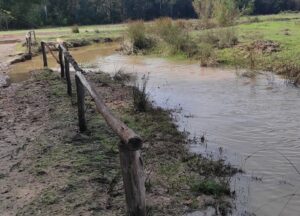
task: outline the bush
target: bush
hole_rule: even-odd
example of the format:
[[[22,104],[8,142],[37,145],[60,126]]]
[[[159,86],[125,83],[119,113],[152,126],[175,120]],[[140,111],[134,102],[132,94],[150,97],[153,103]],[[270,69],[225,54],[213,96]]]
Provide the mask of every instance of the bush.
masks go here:
[[[131,41],[132,45],[133,45],[133,49],[135,52],[139,50],[144,50],[152,48],[154,45],[154,40],[149,37],[146,36],[146,27],[143,21],[137,21],[129,23],[127,31],[128,36]]]
[[[200,36],[199,38],[200,42],[205,43],[211,44],[213,47],[221,49],[233,47],[233,46],[238,44],[238,38],[236,32],[234,28],[223,28],[225,29],[211,30],[210,30],[201,35]]]
[[[71,30],[72,33],[80,33],[79,27],[76,25],[72,27]]]
[[[217,31],[216,33],[218,36],[219,40],[218,47],[219,49],[228,48],[232,47],[238,44],[238,38],[236,32],[234,28],[227,28]]]
[[[199,51],[198,46],[196,42],[190,39],[188,39],[182,44],[181,45],[180,49],[185,55],[186,53],[186,56],[190,58],[195,57],[197,57],[199,53]]]
[[[125,73],[125,72],[122,68],[120,69],[114,74],[113,79],[115,81],[119,83],[125,84],[131,81],[132,79],[133,81],[133,76],[131,74]]]
[[[146,112],[149,108],[150,105],[149,100],[149,96],[146,90],[149,78],[149,77],[144,75],[142,79],[142,84],[140,85],[137,81],[134,87],[133,85],[133,102],[134,110],[140,112]]]
[[[181,53],[185,54],[188,58],[194,57],[198,55],[198,51],[196,42],[188,35],[188,22],[180,20],[173,22],[172,19],[168,18],[161,18],[156,20],[155,20],[154,24],[152,28],[152,31],[159,39],[163,41],[171,47],[171,50],[172,54]]]
[[[182,51],[182,47],[184,47],[187,40],[187,34],[178,24],[182,25],[180,23],[174,24],[171,18],[161,18],[156,20],[155,20],[154,24],[152,28],[153,32],[161,39],[165,42],[172,47],[172,51],[175,53],[179,51]]]
[[[224,185],[224,182],[220,183],[214,180],[203,180],[202,182],[196,183],[191,186],[191,190],[194,192],[201,194],[209,195],[213,195],[217,197],[219,197],[223,195],[230,195],[230,191],[229,186],[226,182]]]
[[[214,0],[213,14],[219,25],[220,26],[228,26],[234,24],[234,23],[239,16],[239,11],[237,6],[235,0],[216,0],[215,2]]]
[[[214,50],[211,44],[206,43],[202,43],[198,45],[198,50],[197,54],[200,61],[201,66],[206,66],[215,64],[216,60],[216,58]]]

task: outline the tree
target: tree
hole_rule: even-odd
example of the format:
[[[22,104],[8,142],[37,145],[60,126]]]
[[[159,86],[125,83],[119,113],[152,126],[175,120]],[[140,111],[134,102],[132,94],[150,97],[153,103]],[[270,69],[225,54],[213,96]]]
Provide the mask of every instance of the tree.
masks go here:
[[[237,2],[234,0],[214,0],[213,9],[213,15],[217,21],[220,26],[227,26],[233,24],[239,15],[239,10],[237,6]]]
[[[203,19],[204,20],[209,20],[207,19],[211,18],[213,9],[213,1],[211,0],[194,0],[193,2],[193,6],[199,18]]]

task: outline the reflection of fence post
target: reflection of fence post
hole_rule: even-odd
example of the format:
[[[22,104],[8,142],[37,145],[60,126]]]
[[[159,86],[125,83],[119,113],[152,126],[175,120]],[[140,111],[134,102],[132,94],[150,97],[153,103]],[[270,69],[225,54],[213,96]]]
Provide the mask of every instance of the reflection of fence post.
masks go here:
[[[128,213],[131,216],[146,216],[145,203],[145,183],[143,169],[143,164],[141,156],[140,150],[135,151],[131,151],[123,145],[121,143],[119,146],[120,161],[123,178],[124,185],[126,197],[126,201]]]
[[[70,74],[70,65],[69,61],[65,55],[64,57],[65,67],[65,71],[67,83],[67,92],[70,97],[72,94],[72,90]]]
[[[48,67],[47,56],[45,46],[45,42],[42,41],[41,44],[42,53],[43,57],[44,67]]]
[[[60,45],[59,47],[59,59],[61,70],[61,78],[64,78],[65,74],[63,59],[63,51]]]
[[[86,125],[85,112],[85,91],[84,87],[81,82],[77,75],[76,77],[75,75],[76,86],[77,94],[78,116],[80,132],[82,132],[86,131],[87,127]]]

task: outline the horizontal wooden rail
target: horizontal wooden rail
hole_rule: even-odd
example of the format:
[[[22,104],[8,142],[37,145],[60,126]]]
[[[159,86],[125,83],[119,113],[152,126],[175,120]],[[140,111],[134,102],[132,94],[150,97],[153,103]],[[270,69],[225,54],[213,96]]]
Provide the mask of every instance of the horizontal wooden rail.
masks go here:
[[[104,103],[102,98],[96,91],[92,85],[90,85],[83,74],[77,71],[76,75],[79,79],[85,88],[87,89],[91,96],[94,100],[96,104],[97,109],[102,115],[106,121],[107,123],[120,138],[121,139],[123,144],[130,150],[137,150],[141,148],[142,146],[142,140],[133,130],[129,128],[120,120],[113,115],[109,109]]]
[[[59,44],[59,46],[61,49],[65,58],[67,58],[69,62],[73,67],[75,70],[76,71],[80,72],[84,74],[86,73],[85,71],[80,68],[78,64],[69,52],[64,46],[63,44]]]

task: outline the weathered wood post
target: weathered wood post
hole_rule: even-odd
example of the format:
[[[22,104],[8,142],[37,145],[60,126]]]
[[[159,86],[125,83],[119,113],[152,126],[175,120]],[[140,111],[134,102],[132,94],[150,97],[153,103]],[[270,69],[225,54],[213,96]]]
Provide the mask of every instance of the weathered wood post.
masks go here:
[[[28,44],[28,53],[31,57],[32,55],[32,38],[31,33],[29,33]]]
[[[63,51],[60,45],[59,48],[59,59],[61,71],[61,78],[64,78],[65,77],[64,62],[63,63],[64,60],[63,55]]]
[[[69,61],[66,56],[64,56],[65,68],[65,72],[67,83],[67,92],[70,97],[72,94],[72,87],[70,73],[70,65]]]
[[[42,53],[43,57],[44,67],[48,67],[47,56],[45,46],[45,42],[42,41],[41,44]]]
[[[26,36],[26,45],[28,53],[29,53],[29,39],[27,34]]]
[[[143,170],[143,162],[141,156],[140,150],[132,151],[122,144],[120,144],[119,147],[120,161],[123,179],[125,191],[127,208],[128,214],[131,216],[146,216],[145,197],[145,182]]]
[[[34,43],[37,44],[36,34],[34,30],[32,30],[34,37]]]
[[[77,75],[75,75],[76,89],[77,93],[77,97],[78,113],[79,126],[80,132],[83,132],[87,130],[85,115],[85,90],[83,85]]]

